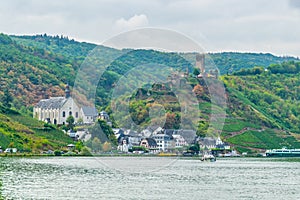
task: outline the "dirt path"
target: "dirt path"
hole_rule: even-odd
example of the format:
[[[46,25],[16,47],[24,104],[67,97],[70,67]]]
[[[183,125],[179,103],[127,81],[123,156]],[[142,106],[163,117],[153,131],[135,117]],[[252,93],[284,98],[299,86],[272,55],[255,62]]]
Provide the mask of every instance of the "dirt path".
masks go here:
[[[241,130],[236,132],[229,132],[229,137],[231,137],[242,134],[247,131],[251,130],[261,132],[265,130],[266,129],[257,129],[249,127],[246,127]]]

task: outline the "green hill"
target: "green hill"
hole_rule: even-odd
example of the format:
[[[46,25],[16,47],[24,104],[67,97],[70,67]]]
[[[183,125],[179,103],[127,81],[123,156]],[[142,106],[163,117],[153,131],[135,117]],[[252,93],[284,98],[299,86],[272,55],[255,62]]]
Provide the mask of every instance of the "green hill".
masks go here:
[[[193,75],[194,60],[186,61],[192,56],[173,53],[166,53],[150,50],[137,50],[126,54],[114,61],[104,74],[98,84],[96,99],[96,106],[111,113],[109,105],[111,92],[116,82],[134,67],[151,62],[171,66],[179,74],[189,69],[190,74],[184,81],[191,85],[197,93],[200,103],[201,115],[200,113],[201,122],[190,122],[197,123],[199,135],[206,135],[215,131],[219,131],[224,139],[234,145],[242,151],[248,151],[257,149],[287,147],[299,147],[299,142],[294,138],[299,138],[300,130],[298,126],[300,118],[299,111],[299,90],[300,70],[297,58],[289,57],[279,57],[269,54],[243,53],[213,53],[209,54],[222,74],[220,79],[225,83],[228,100],[227,117],[225,121],[225,125],[222,130],[213,130],[208,128],[207,121],[212,112],[218,112],[219,107],[211,107],[210,96],[204,82]],[[33,120],[30,116],[32,106],[42,98],[47,98],[51,96],[61,96],[66,83],[73,84],[78,70],[87,55],[97,45],[71,40],[62,36],[37,35],[33,36],[8,36],[0,33],[0,91],[1,105],[6,104],[3,100],[9,92],[12,99],[9,103],[13,109],[19,112],[7,112],[7,108],[1,107],[0,117],[1,147],[8,147],[12,143],[25,151],[47,148],[56,148],[70,142],[60,131],[55,128],[47,127],[42,123]],[[164,108],[169,112],[166,128],[177,128],[178,120],[181,114],[180,106],[175,96],[167,88],[163,91],[153,85],[149,96],[146,90],[141,89],[139,95],[123,98],[131,98],[130,107],[131,116],[136,123],[145,124],[149,122],[149,108],[152,104],[153,98],[166,95]],[[120,50],[113,49],[102,46],[97,47],[111,56],[122,54]]]

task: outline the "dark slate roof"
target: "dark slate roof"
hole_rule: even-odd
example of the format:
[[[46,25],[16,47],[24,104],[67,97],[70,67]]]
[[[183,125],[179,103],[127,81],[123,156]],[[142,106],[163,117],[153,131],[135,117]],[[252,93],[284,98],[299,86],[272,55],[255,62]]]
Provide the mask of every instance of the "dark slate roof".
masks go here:
[[[166,129],[165,128],[164,133],[170,136],[172,136],[174,133],[175,132],[174,129]]]
[[[190,144],[194,143],[196,136],[196,131],[192,130],[180,130],[176,133],[182,136],[188,144]]]
[[[64,97],[52,97],[49,99],[44,99],[40,100],[38,104],[37,103],[35,107],[45,109],[57,109],[61,108],[66,101],[67,99]]]
[[[118,139],[117,137],[118,143],[118,144],[122,144],[123,140],[126,140],[127,145],[128,143],[128,136],[123,134],[122,133],[119,137]]]
[[[205,137],[207,138],[201,138],[199,142],[203,145],[208,146],[212,146],[216,145],[216,140],[213,138]]]
[[[85,116],[97,116],[98,114],[98,113],[95,107],[91,107],[85,106],[81,108],[83,109],[82,110]]]
[[[158,145],[157,144],[156,141],[152,138],[144,138],[147,140],[148,144],[150,147],[154,147]]]
[[[107,112],[103,111],[102,112],[101,110],[100,115],[108,115]]]
[[[124,134],[124,131],[122,129],[116,128],[111,129],[113,130],[114,134]]]

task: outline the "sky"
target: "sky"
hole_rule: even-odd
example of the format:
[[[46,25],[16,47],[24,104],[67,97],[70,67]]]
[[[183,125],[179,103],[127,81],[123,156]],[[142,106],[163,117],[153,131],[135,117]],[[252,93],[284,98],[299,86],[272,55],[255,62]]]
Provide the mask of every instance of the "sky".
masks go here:
[[[120,33],[140,28],[148,27],[174,30],[194,40],[208,52],[232,51],[237,52],[255,52],[272,53],[276,55],[288,55],[300,57],[300,0],[185,0],[62,0],[2,0],[0,10],[0,32],[18,35],[31,35],[47,33],[49,35],[63,35],[76,40],[100,44],[114,36]]]

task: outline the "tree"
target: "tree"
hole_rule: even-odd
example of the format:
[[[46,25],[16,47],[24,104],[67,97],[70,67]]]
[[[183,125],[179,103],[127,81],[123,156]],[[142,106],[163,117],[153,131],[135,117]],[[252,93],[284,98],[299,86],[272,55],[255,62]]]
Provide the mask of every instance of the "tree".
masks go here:
[[[82,150],[83,146],[83,142],[82,141],[78,141],[75,145],[75,149],[79,151],[80,152]]]
[[[90,134],[91,132],[92,137],[96,137],[100,139],[102,142],[106,142],[106,141],[110,142],[114,145],[117,145],[117,141],[114,135],[114,133],[112,129],[106,122],[107,121],[101,120],[99,119],[97,123],[92,127],[89,130]]]
[[[198,68],[194,68],[193,73],[196,77],[197,76],[201,73],[200,72]]]
[[[205,137],[207,132],[208,127],[209,125],[207,121],[204,121],[203,120],[199,121],[199,122],[196,134],[201,137]]]
[[[100,139],[96,137],[94,137],[94,139],[92,141],[92,150],[96,152],[101,150],[101,146],[102,147]]]
[[[84,146],[81,150],[80,155],[87,156],[91,156],[92,155],[89,148]]]
[[[84,120],[83,122],[83,118],[80,117],[77,121],[77,124],[83,124]]]
[[[201,85],[197,84],[196,86],[195,84],[195,88],[194,86],[193,91],[198,99],[201,99],[199,98],[203,97],[204,91],[203,87]]]
[[[164,127],[166,129],[178,129],[180,125],[180,114],[178,113],[166,113],[166,119]]]
[[[102,147],[103,151],[106,152],[110,151],[112,149],[111,144],[112,143],[106,142],[105,142]]]
[[[3,96],[1,100],[2,100],[3,106],[10,108],[11,107],[11,103],[13,99],[13,98],[10,93],[7,87],[4,91],[4,92]]]
[[[67,119],[66,122],[68,123],[67,127],[69,130],[73,130],[74,126],[75,119],[74,118],[71,114]]]

